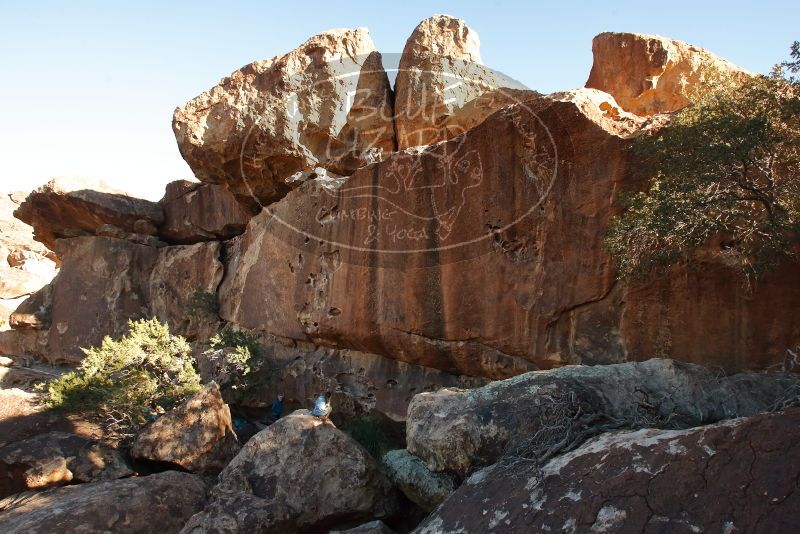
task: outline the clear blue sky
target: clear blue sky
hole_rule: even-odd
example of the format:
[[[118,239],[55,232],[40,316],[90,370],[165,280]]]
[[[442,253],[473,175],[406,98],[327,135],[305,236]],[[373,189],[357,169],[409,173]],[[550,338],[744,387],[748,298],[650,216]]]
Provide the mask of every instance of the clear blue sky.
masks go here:
[[[2,105],[0,136],[0,190],[31,189],[55,175],[81,175],[99,178],[144,197],[159,198],[167,181],[192,175],[177,151],[170,124],[173,109],[245,64],[291,50],[314,33],[334,27],[368,27],[380,52],[399,53],[417,22],[437,12],[464,18],[480,34],[484,63],[543,93],[582,86],[591,66],[591,37],[603,31],[628,31],[659,34],[697,44],[752,71],[763,72],[788,55],[789,44],[800,37],[800,1],[732,2],[674,0],[670,2],[614,1],[508,2],[336,1],[316,2],[308,0],[289,2],[47,2],[32,0],[0,3],[0,101]]]

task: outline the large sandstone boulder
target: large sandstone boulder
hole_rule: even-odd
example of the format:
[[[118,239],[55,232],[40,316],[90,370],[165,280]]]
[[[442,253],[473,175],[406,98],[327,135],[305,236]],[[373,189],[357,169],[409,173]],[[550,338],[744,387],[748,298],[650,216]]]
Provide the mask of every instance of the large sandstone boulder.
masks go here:
[[[478,34],[462,20],[445,15],[437,15],[420,22],[407,41],[400,59],[395,86],[395,122],[399,149],[421,145],[428,145],[457,136],[478,124],[502,106],[526,100],[523,85],[483,66],[479,50],[480,45]]]
[[[55,532],[94,533],[98,532],[133,533],[141,534],[155,531],[165,534],[177,533],[191,516],[202,508],[206,500],[206,486],[202,478],[192,474],[169,471],[144,477],[72,486],[12,497],[0,501],[0,530],[6,534],[49,534]]]
[[[322,530],[337,523],[384,517],[393,513],[396,505],[393,489],[374,459],[351,438],[328,423],[323,422],[305,410],[300,410],[280,420],[254,436],[220,475],[209,504],[204,511],[191,519],[182,532],[188,534],[234,532],[293,532],[312,529]]]
[[[366,28],[329,30],[312,37],[292,52],[247,65],[175,111],[173,126],[180,152],[201,182],[227,183],[233,192],[243,198],[266,204],[278,199],[297,184],[298,177],[318,166],[328,168],[339,174],[348,174],[359,167],[383,157],[395,148],[390,85],[378,54]]]
[[[797,264],[789,264],[763,277],[750,289],[740,283],[736,270],[712,259],[696,270],[678,269],[647,282],[617,282],[612,259],[603,244],[610,218],[618,212],[619,193],[644,185],[628,150],[633,136],[664,123],[662,117],[644,118],[622,111],[611,96],[592,88],[533,99],[501,109],[463,135],[432,146],[406,150],[355,173],[343,182],[327,175],[309,181],[251,220],[244,234],[234,239],[227,251],[226,276],[220,287],[221,317],[230,322],[283,337],[378,354],[456,374],[503,378],[537,368],[549,368],[572,363],[610,363],[664,356],[736,370],[765,368],[783,361],[785,348],[800,344],[800,325],[786,324],[786,314],[800,306]]]
[[[455,491],[457,485],[454,477],[446,474],[431,472],[421,460],[404,449],[389,451],[383,458],[382,462],[391,481],[410,500],[424,510],[429,512],[433,510]]]
[[[131,448],[131,454],[134,458],[172,464],[190,472],[203,473],[213,473],[221,471],[240,450],[232,425],[230,410],[223,400],[218,385],[213,381],[197,393],[144,429],[138,434]]]
[[[43,245],[33,239],[33,229],[14,217],[13,213],[24,199],[24,193],[0,194],[0,319],[8,323],[10,315],[27,297],[47,284],[57,272],[54,254]],[[0,330],[8,325],[0,322]]]
[[[236,389],[235,396],[223,386],[236,383],[237,377],[231,375],[230,350],[207,351],[197,357],[199,370],[204,381],[216,380],[236,404],[252,407],[269,407],[278,393],[284,394],[286,405],[311,406],[316,395],[323,391],[334,391],[335,415],[344,419],[353,419],[377,412],[397,422],[405,421],[408,405],[413,395],[426,391],[434,391],[442,387],[470,388],[485,384],[487,380],[449,374],[436,369],[400,362],[388,356],[349,350],[338,350],[300,342],[288,344],[275,340],[261,344],[261,360],[269,363],[265,369],[245,378],[248,387]]]
[[[703,91],[703,84],[729,79],[740,80],[749,75],[746,71],[706,50],[683,42],[662,37],[632,33],[605,32],[598,35],[593,39],[592,48],[594,60],[586,87],[599,89],[612,95],[622,109],[640,115],[647,115],[677,111],[689,104],[692,97]]]
[[[152,237],[156,232],[156,226],[162,223],[164,217],[162,209],[157,203],[133,197],[109,187],[105,183],[81,178],[56,178],[30,193],[14,213],[15,217],[34,227],[34,238],[43,243],[51,250],[56,251],[56,239],[90,235],[118,235],[147,244],[156,244],[157,240]]]
[[[735,417],[754,415],[791,396],[800,385],[800,376],[781,373],[765,374],[746,373],[730,376],[720,376],[696,365],[661,359],[654,359],[645,362],[597,366],[570,366],[550,371],[529,373],[468,391],[447,389],[415,396],[410,404],[407,422],[407,450],[421,458],[432,471],[450,471],[464,476],[477,467],[491,464],[504,456],[521,457],[536,461],[547,455],[550,447],[559,444],[565,448],[583,434],[590,436],[593,429],[646,426],[689,427]]]
[[[164,211],[164,221],[158,230],[159,238],[171,244],[191,244],[203,241],[228,239],[242,233],[253,213],[245,208],[224,185],[208,184],[179,180],[167,185],[165,196],[159,201]]]
[[[505,533],[554,532],[789,532],[797,530],[797,510],[800,504],[796,481],[800,472],[800,410],[792,409],[783,413],[765,414],[687,430],[644,430],[605,434],[539,468],[531,464],[497,465],[478,472],[469,479],[438,509],[415,530],[415,534],[437,534],[461,532],[501,532]]]
[[[117,479],[133,475],[134,473],[117,450],[91,441],[83,437],[63,432],[53,431],[4,446],[0,450],[0,498],[29,489],[42,489],[74,483]]]

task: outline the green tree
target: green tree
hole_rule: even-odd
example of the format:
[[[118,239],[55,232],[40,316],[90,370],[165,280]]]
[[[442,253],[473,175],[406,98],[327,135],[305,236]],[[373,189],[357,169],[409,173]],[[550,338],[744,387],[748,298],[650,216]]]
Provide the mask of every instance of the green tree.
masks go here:
[[[180,402],[200,388],[200,378],[194,368],[189,345],[183,337],[171,335],[167,326],[154,318],[128,322],[128,333],[118,340],[106,336],[100,347],[84,349],[86,356],[77,370],[65,374],[48,384],[45,404],[53,409],[97,415],[106,422],[108,430],[126,434],[147,421],[147,416],[159,408],[168,409]]]
[[[786,258],[796,258],[800,220],[800,92],[797,81],[787,74],[800,64],[800,53],[795,45],[793,50],[794,66],[788,62],[778,66],[770,76],[756,76],[739,83],[721,83],[707,91],[688,107],[674,115],[668,126],[653,134],[640,136],[634,143],[633,150],[637,160],[650,174],[649,189],[623,196],[624,213],[612,220],[605,244],[617,261],[619,276],[647,275],[679,262],[690,261],[701,246],[712,246],[747,276],[757,275]]]

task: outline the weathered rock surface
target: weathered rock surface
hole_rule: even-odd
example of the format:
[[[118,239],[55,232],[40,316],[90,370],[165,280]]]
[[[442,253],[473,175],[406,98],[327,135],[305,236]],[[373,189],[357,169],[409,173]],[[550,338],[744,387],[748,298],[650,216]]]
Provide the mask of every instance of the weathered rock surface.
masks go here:
[[[395,149],[390,85],[378,54],[366,28],[329,30],[312,37],[292,52],[247,65],[175,111],[173,127],[181,153],[200,181],[214,183],[227,183],[233,193],[252,202],[253,198],[265,204],[284,196],[296,183],[291,176],[320,166],[345,175]]]
[[[149,316],[149,275],[158,258],[158,249],[108,237],[79,237],[59,241],[58,255],[62,260],[62,266],[58,275],[53,282],[52,307],[52,318],[48,336],[47,356],[52,363],[81,361],[84,355],[80,349],[98,345],[106,335],[116,337],[124,332],[128,319]]]
[[[138,434],[131,449],[131,455],[135,458],[173,464],[187,471],[198,473],[216,473],[223,469],[239,451],[239,446],[232,426],[230,409],[223,401],[218,384],[211,382],[200,391],[144,429]]]
[[[453,477],[447,474],[431,472],[421,460],[404,449],[389,451],[383,458],[382,462],[391,481],[410,500],[426,511],[432,511],[456,490],[457,484]]]
[[[148,237],[156,233],[156,226],[163,222],[163,211],[157,203],[129,196],[122,192],[111,188],[102,182],[79,178],[56,178],[30,193],[14,213],[16,217],[34,228],[34,238],[43,243],[51,250],[56,251],[56,239],[90,235],[112,234],[134,238],[146,242]]]
[[[42,489],[74,483],[117,479],[133,475],[134,473],[117,450],[91,441],[77,435],[54,431],[11,444],[0,448],[0,498],[30,489]]]
[[[445,15],[437,15],[420,22],[407,41],[400,60],[395,86],[395,122],[399,149],[422,145],[428,145],[460,135],[483,120],[502,106],[525,100],[524,86],[484,66],[479,51],[480,44],[478,34],[462,20]]]
[[[27,329],[38,330],[45,330],[50,327],[51,318],[52,296],[52,284],[48,283],[31,294],[20,303],[9,317],[9,323],[12,328],[16,330],[23,330]]]
[[[386,524],[379,520],[372,521],[348,530],[342,530],[332,531],[328,534],[394,534],[393,530],[389,528]]]
[[[217,288],[222,280],[224,268],[220,258],[222,246],[219,242],[206,242],[193,245],[173,246],[161,248],[151,271],[141,274],[148,277],[148,302],[151,314],[166,322],[173,332],[180,334],[191,340],[208,338],[218,327],[219,319],[213,306]],[[205,307],[196,305],[196,299],[203,296],[212,298],[212,302],[206,303]]]
[[[59,273],[52,283],[49,311],[51,326],[47,332],[47,348],[37,352],[56,364],[82,361],[84,354],[80,349],[98,345],[106,335],[116,337],[124,333],[129,319],[156,316],[167,322],[174,332],[192,339],[204,336],[216,328],[218,319],[215,312],[191,311],[189,305],[195,293],[215,292],[222,277],[222,265],[219,259],[221,245],[217,241],[192,245],[155,248],[116,238],[87,236],[59,240],[59,255],[63,262]],[[7,344],[19,354],[19,350],[36,349],[35,339],[8,339]]]
[[[679,41],[657,36],[628,33],[605,32],[594,37],[592,46],[594,61],[586,87],[599,89],[612,95],[622,109],[640,115],[647,115],[677,111],[689,104],[693,91],[701,90],[704,83],[727,78],[741,79],[749,74],[739,67],[701,48]]]
[[[478,472],[469,479],[416,530],[416,534],[446,534],[458,532],[491,532],[520,533],[552,531],[600,532],[788,532],[796,530],[800,495],[797,491],[797,480],[800,473],[800,409],[791,409],[782,413],[758,415],[687,430],[644,430],[605,434],[566,454],[552,460],[539,471],[529,465],[519,464],[511,467],[498,464]]]
[[[468,391],[445,389],[415,396],[410,404],[407,422],[407,449],[423,460],[432,471],[448,471],[465,475],[477,467],[492,464],[505,454],[515,455],[529,445],[529,439],[545,426],[564,426],[562,420],[578,408],[581,415],[610,424],[691,427],[734,417],[749,416],[764,411],[791,394],[800,384],[800,377],[783,373],[763,374],[747,373],[720,377],[699,366],[670,360],[654,359],[645,362],[595,366],[571,366],[550,371],[529,373]]]
[[[693,271],[676,271],[656,280],[626,284],[616,281],[613,262],[603,244],[610,217],[618,212],[618,192],[643,185],[628,150],[631,137],[662,122],[621,111],[610,95],[592,88],[533,99],[499,110],[464,135],[430,147],[406,150],[351,175],[344,184],[324,176],[307,182],[251,220],[245,233],[234,239],[227,253],[226,277],[220,286],[221,318],[246,328],[260,329],[277,336],[379,354],[457,374],[503,378],[529,370],[578,363],[611,363],[663,355],[731,370],[762,369],[783,361],[784,349],[800,343],[800,326],[785,324],[786,311],[800,308],[800,285],[791,282],[799,270],[795,263],[763,277],[750,291],[737,281],[736,271],[713,261]]]
[[[237,456],[220,475],[209,504],[203,512],[193,517],[182,531],[186,533],[257,532],[290,532],[314,528],[319,530],[342,522],[384,517],[393,513],[396,505],[392,487],[368,453],[351,438],[330,424],[310,415],[307,410],[299,410],[275,423],[249,440]]]
[[[316,395],[323,391],[334,391],[335,413],[345,419],[357,418],[376,411],[395,421],[405,421],[408,405],[414,395],[424,391],[434,391],[442,387],[470,388],[485,384],[486,380],[449,374],[438,370],[397,361],[389,357],[349,350],[338,350],[300,342],[290,343],[275,341],[261,345],[262,360],[268,362],[265,372],[252,378],[253,385],[237,393],[235,404],[254,407],[269,407],[278,393],[284,394],[287,405],[311,406]],[[222,385],[231,381],[228,371],[227,351],[221,350],[197,355],[198,367],[204,381],[216,380]]]
[[[44,246],[33,239],[33,229],[14,217],[13,213],[24,199],[24,193],[7,193],[0,195],[0,318],[8,322],[11,314],[24,300],[29,295],[38,290],[52,279],[56,272],[55,255]],[[4,328],[5,324],[0,324],[0,328]]]
[[[12,497],[0,501],[0,530],[7,534],[46,534],[56,532],[97,532],[142,533],[151,532],[156,528],[159,533],[169,534],[178,532],[190,516],[203,508],[206,498],[206,486],[202,478],[192,474],[169,471],[144,477],[72,486]]]
[[[192,244],[204,241],[228,239],[242,233],[253,213],[245,208],[224,185],[204,184],[182,180],[168,184],[164,198],[160,202],[164,212],[164,221],[158,230],[159,238],[171,244]]]

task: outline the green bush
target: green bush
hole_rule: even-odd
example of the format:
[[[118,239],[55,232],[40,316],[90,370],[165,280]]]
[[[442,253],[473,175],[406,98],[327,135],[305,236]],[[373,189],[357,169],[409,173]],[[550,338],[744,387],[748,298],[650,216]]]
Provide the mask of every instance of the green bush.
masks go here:
[[[241,330],[236,330],[226,327],[209,339],[209,345],[213,351],[224,348],[235,348],[242,349],[242,356],[245,350],[251,357],[258,357],[261,353],[261,347],[259,342],[257,336]]]
[[[719,83],[705,92],[691,105],[673,116],[670,125],[653,135],[644,135],[636,139],[633,148],[639,167],[647,171],[651,182],[644,192],[629,192],[624,198],[625,213],[613,219],[606,241],[607,247],[616,260],[620,277],[647,275],[664,270],[672,265],[693,261],[696,251],[711,244],[727,263],[738,266],[747,278],[760,274],[788,258],[797,258],[798,236],[800,232],[800,88],[796,79],[786,76],[791,64],[785,64],[768,76],[756,76],[742,83]]]
[[[370,453],[375,459],[380,459],[384,453],[391,449],[392,445],[390,437],[381,427],[377,422],[371,419],[359,419],[353,423],[349,430],[350,435]]]
[[[78,370],[67,373],[48,384],[45,403],[49,408],[82,413],[97,413],[103,417],[109,430],[127,433],[146,422],[148,414],[159,407],[168,409],[200,389],[200,378],[194,368],[189,345],[182,337],[170,335],[168,326],[154,318],[128,322],[128,334],[117,340],[106,337],[100,347],[84,349],[86,356]]]
[[[186,306],[186,310],[189,315],[195,317],[199,317],[205,315],[218,315],[220,305],[218,295],[213,292],[206,292],[196,291],[191,296]]]

